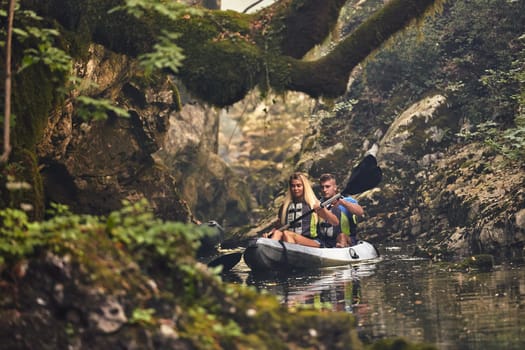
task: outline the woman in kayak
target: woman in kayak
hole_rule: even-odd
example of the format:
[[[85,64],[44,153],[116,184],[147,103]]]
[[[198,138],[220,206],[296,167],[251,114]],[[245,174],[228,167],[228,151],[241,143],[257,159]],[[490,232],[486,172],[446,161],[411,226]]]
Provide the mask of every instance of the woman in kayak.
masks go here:
[[[325,208],[321,207],[319,202],[306,175],[301,173],[295,173],[290,176],[288,183],[288,189],[283,203],[279,210],[278,222],[285,226],[291,224],[285,229],[275,229],[265,236],[270,236],[275,240],[282,240],[286,242],[299,244],[312,247],[321,247],[321,242],[317,237],[317,224],[320,217],[333,225],[339,225],[339,220],[335,215]]]

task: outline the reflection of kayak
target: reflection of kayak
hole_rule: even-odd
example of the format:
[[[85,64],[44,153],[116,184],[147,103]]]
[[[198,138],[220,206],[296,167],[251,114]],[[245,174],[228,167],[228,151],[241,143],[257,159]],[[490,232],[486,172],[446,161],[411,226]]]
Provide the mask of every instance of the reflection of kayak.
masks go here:
[[[365,241],[359,241],[355,246],[344,248],[316,248],[278,241],[267,238],[259,238],[249,244],[243,255],[246,264],[254,271],[293,269],[310,269],[315,268],[346,265],[372,259],[378,258],[379,254],[376,248],[371,244]]]

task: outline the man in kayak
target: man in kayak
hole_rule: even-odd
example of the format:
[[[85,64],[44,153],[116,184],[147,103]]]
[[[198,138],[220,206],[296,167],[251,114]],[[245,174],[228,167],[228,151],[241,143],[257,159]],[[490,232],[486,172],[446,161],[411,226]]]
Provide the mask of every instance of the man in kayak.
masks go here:
[[[301,173],[295,173],[290,176],[288,183],[288,189],[283,203],[280,208],[278,218],[278,223],[284,226],[282,229],[275,229],[265,236],[269,236],[273,239],[313,247],[321,247],[321,242],[318,237],[317,229],[319,218],[335,226],[339,225],[338,218],[328,209],[320,206],[319,202],[306,175]]]
[[[331,208],[332,213],[339,219],[339,225],[334,225],[321,219],[318,225],[318,235],[325,247],[346,247],[357,244],[357,218],[363,216],[364,210],[353,197],[345,197],[334,202]],[[321,175],[319,179],[319,183],[321,188],[322,200],[325,201],[334,196],[338,193],[336,180],[334,175],[326,173]]]

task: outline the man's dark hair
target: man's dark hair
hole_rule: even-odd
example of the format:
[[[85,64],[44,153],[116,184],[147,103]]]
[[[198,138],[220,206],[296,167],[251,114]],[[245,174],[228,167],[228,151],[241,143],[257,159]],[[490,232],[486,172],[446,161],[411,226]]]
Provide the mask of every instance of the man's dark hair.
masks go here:
[[[336,180],[335,176],[329,173],[325,173],[321,175],[319,179],[319,182],[324,182],[330,180]]]

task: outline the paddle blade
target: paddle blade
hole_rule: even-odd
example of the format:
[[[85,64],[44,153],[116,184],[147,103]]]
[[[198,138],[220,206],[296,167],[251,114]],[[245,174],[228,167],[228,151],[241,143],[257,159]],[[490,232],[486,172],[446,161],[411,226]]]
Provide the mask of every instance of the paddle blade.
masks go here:
[[[242,256],[243,252],[233,252],[235,253],[231,253],[220,256],[207,263],[208,268],[209,267],[215,267],[221,265],[223,266],[222,270],[223,272],[231,270],[240,260]]]
[[[352,171],[350,178],[345,188],[342,192],[343,195],[352,195],[364,192],[378,185],[382,179],[382,172],[380,168],[377,164],[377,160],[372,154],[368,154]]]

